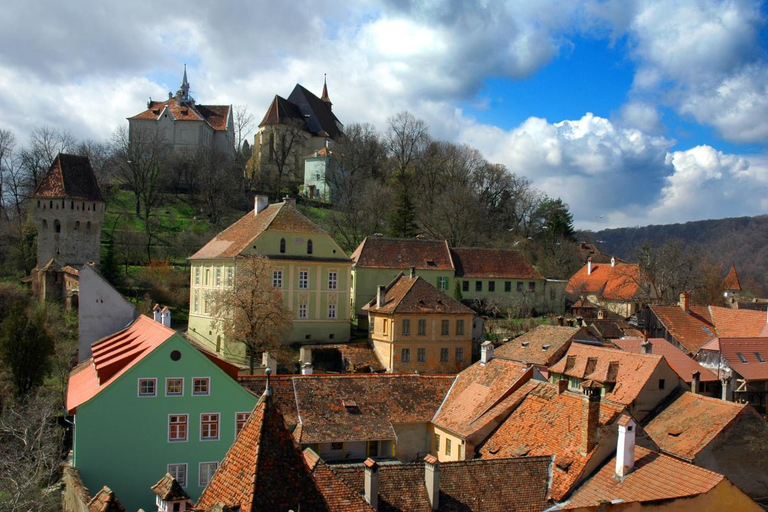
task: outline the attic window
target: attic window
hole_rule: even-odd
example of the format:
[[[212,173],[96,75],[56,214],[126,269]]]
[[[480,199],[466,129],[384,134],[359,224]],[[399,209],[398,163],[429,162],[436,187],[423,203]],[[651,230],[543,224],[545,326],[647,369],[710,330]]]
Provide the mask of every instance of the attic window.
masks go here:
[[[342,400],[342,404],[345,408],[347,412],[352,413],[360,413],[359,408],[355,400]]]
[[[737,352],[737,356],[742,363],[747,363],[747,361],[743,354],[741,352]]]
[[[527,347],[529,346],[529,342],[522,342],[521,345],[523,347]]]
[[[549,349],[550,345],[548,344],[542,346],[542,351],[547,351]]]
[[[765,360],[761,354],[757,352],[754,352],[754,354],[756,357],[758,361],[758,362],[763,363],[765,362]]]
[[[153,113],[157,115],[161,114],[160,113],[160,110],[159,109],[155,109],[154,111],[153,109]]]
[[[427,267],[428,266],[437,266],[434,260],[426,260]]]
[[[187,115],[188,113],[188,109],[182,109],[181,112],[183,115]]]
[[[674,437],[678,437],[682,432],[682,430],[671,430],[668,432],[668,436]]]

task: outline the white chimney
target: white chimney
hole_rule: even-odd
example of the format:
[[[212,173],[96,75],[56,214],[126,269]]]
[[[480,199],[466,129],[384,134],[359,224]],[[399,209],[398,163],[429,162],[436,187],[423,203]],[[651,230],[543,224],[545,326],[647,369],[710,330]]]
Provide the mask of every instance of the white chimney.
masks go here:
[[[164,306],[160,311],[160,322],[165,326],[170,328],[171,326],[171,313],[167,306]]]
[[[652,344],[648,339],[645,339],[641,344],[641,353],[646,354],[652,354],[652,349],[653,345]]]
[[[153,320],[159,323],[162,323],[161,315],[160,311],[161,309],[159,305],[160,304],[155,304],[153,308],[152,309],[153,316]]]
[[[587,274],[590,275],[591,275],[592,269],[592,259],[590,256],[587,261]]]
[[[376,304],[378,308],[379,308],[383,307],[386,302],[385,293],[385,288],[387,288],[383,285],[379,285],[377,289],[377,302]]]
[[[615,267],[615,258],[613,257],[611,257],[610,264],[611,262],[611,267]]]
[[[277,374],[277,361],[268,351],[264,351],[262,355],[262,365],[265,369],[269,368],[273,374]]]
[[[269,202],[267,195],[255,195],[255,203],[254,214],[257,215],[268,206]]]
[[[487,340],[481,344],[481,365],[485,365],[493,359],[494,355],[494,346],[492,342]]]
[[[432,511],[439,509],[440,471],[439,460],[431,454],[426,456],[424,460],[425,464],[425,483],[428,497]]]
[[[620,480],[630,473],[634,466],[635,452],[635,432],[636,424],[630,416],[623,414],[618,423],[618,434],[615,475]]]
[[[364,491],[366,500],[375,511],[378,507],[378,472],[379,466],[372,458],[368,458],[364,463],[365,469]]]
[[[301,374],[304,375],[311,375],[313,374],[313,370],[312,363],[310,362],[305,362],[301,370]]]

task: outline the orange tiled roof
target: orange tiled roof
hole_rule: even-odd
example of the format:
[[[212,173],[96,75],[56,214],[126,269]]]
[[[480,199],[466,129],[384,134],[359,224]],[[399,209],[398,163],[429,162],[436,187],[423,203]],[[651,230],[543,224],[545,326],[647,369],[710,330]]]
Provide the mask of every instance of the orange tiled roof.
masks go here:
[[[59,153],[52,163],[49,169],[41,179],[32,197],[34,199],[47,198],[64,198],[72,200],[98,201],[103,203],[103,198],[97,181],[88,157]]]
[[[509,412],[515,403],[505,400],[532,377],[532,370],[519,363],[495,357],[483,365],[478,361],[458,374],[454,383],[432,421],[437,426],[464,437],[469,437],[485,429],[492,421]],[[473,441],[476,443],[482,439]]]
[[[720,354],[734,371],[747,380],[755,381],[768,380],[768,338],[764,337],[746,338],[721,338],[717,338]],[[759,359],[763,359],[762,363]]]
[[[738,276],[735,268],[735,264],[733,264],[723,283],[723,289],[731,291],[740,291],[742,290]]]
[[[554,384],[539,382],[526,393],[520,404],[479,449],[480,458],[495,458],[525,455],[529,456],[554,455],[555,459],[552,488],[552,498],[559,501],[582,476],[584,468],[596,451],[597,447],[584,456],[581,446],[581,436],[584,402],[582,395],[566,391],[558,394]],[[601,401],[599,424],[602,427],[616,421],[625,407]]]
[[[141,314],[126,328],[95,343],[92,347],[93,356],[71,370],[67,392],[67,409],[72,415],[79,405],[91,399],[148,354],[176,333],[171,329]]]
[[[369,504],[365,501],[364,496],[359,493],[352,490],[339,476],[335,474],[331,467],[323,462],[312,450],[308,449],[304,451],[304,455],[312,472],[317,487],[325,498],[329,512],[342,512],[373,511]]]
[[[87,503],[88,511],[91,512],[126,512],[126,510],[113,491],[109,487],[105,486]]]
[[[545,280],[544,276],[537,271],[525,258],[520,252],[512,250],[469,248],[456,248],[451,250],[456,269],[456,277],[495,279],[526,279]]]
[[[573,338],[582,330],[578,327],[542,325],[518,337],[511,340],[495,349],[495,355],[501,357],[533,364],[549,366],[559,359],[563,350],[567,348]]]
[[[659,355],[636,354],[613,349],[573,343],[564,357],[557,363],[549,368],[550,373],[557,373],[581,379],[587,379],[604,384],[613,384],[613,389],[605,395],[605,399],[626,405],[631,404],[638,396],[663,358]]]
[[[197,508],[206,510],[221,502],[233,509],[237,507],[243,512],[252,512],[266,510],[300,510],[308,512],[330,510],[319,490],[299,448],[290,434],[278,409],[272,403],[272,398],[264,396],[255,407],[247,422],[217,469],[198,501]]]
[[[176,121],[195,121],[204,122],[210,126],[215,130],[220,131],[226,130],[231,107],[226,105],[208,105],[196,104],[192,102],[185,102],[180,105],[176,98],[172,98],[162,102],[153,101],[148,109],[128,119],[131,120],[159,120],[166,110],[169,112]]]
[[[377,307],[377,298],[373,299],[363,307],[363,310],[375,313],[390,314],[457,314],[474,315],[474,311],[453,298],[440,291],[421,277],[407,277],[401,273],[391,282],[387,285],[385,293],[385,302],[381,307]]]
[[[672,337],[690,353],[694,353],[716,334],[709,310],[706,306],[690,306],[690,311],[685,311],[679,306],[667,306],[651,305],[650,309]]]
[[[606,463],[599,472],[575,492],[563,509],[573,509],[583,507],[597,507],[602,501],[621,500],[626,503],[638,503],[691,497],[707,493],[724,480],[724,476],[696,466],[672,457],[654,452],[638,446],[635,449],[635,467],[622,481],[615,479],[615,457]]]
[[[587,274],[587,264],[570,278],[566,288],[567,292],[574,295],[589,294],[594,294],[608,300],[631,300],[643,295],[644,291],[640,285],[642,280],[639,265],[621,262],[616,262],[615,266],[593,262],[591,273]]]
[[[691,461],[718,436],[719,437],[740,414],[757,414],[746,404],[739,404],[682,391],[664,407],[643,429],[663,452]]]
[[[418,270],[446,270],[455,271],[454,263],[446,240],[403,239],[376,237],[367,237],[356,249],[351,256],[355,268],[382,268],[400,270],[406,270],[414,267]]]
[[[647,340],[652,344],[652,353],[658,355],[662,355],[675,372],[680,376],[683,381],[690,384],[692,380],[692,374],[697,371],[700,372],[700,382],[714,382],[718,381],[718,377],[711,371],[703,366],[663,338],[651,338]],[[643,338],[623,338],[614,340],[614,343],[623,350],[635,353],[642,353],[642,348]]]
[[[256,215],[252,210],[215,237],[188,259],[206,259],[233,258],[241,254],[257,238],[266,231],[271,230],[310,234],[328,234],[293,207],[284,202],[269,205]]]
[[[718,337],[724,338],[747,337],[755,337],[760,336],[767,323],[767,319],[766,312],[758,310],[736,309],[716,306],[710,306],[709,311],[717,333]]]
[[[439,511],[444,512],[538,512],[551,506],[547,499],[551,456],[486,460],[474,460],[440,463]],[[378,512],[431,512],[425,482],[425,463],[418,462],[409,464],[381,465],[378,471],[378,489],[379,501]],[[362,465],[354,466],[331,466],[332,471],[342,478],[353,492],[364,490],[364,470]]]
[[[369,342],[359,342],[357,343],[348,343],[312,346],[311,350],[314,354],[326,351],[338,351],[344,362],[354,369],[352,371],[358,372],[367,368],[372,372],[378,372],[386,370],[377,357],[373,348]],[[315,359],[313,354],[313,362]]]

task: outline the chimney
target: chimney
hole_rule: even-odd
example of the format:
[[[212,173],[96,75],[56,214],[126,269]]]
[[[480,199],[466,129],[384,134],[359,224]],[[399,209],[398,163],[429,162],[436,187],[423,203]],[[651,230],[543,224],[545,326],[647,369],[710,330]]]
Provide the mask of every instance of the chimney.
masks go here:
[[[652,354],[652,348],[653,346],[651,342],[647,339],[645,339],[641,344],[641,353],[644,354]]]
[[[416,277],[416,270],[415,266],[411,266],[410,269],[410,278],[412,279]]]
[[[365,470],[364,491],[366,500],[374,510],[378,510],[378,473],[379,465],[371,458],[369,458],[364,462]]]
[[[155,304],[152,309],[153,316],[153,320],[159,323],[162,323],[161,315],[160,311],[161,309],[159,305],[160,304]]]
[[[722,392],[721,399],[724,401],[732,401],[732,390],[731,386],[732,378],[729,376],[725,376],[727,377],[722,378]]]
[[[591,275],[592,269],[592,259],[590,256],[587,260],[587,275]]]
[[[568,384],[568,380],[566,379],[562,379],[558,381],[557,382],[557,390],[558,394],[561,394],[567,390]]]
[[[585,321],[584,323],[583,317],[580,316],[576,318],[576,326],[581,327],[581,326],[585,326]]]
[[[301,374],[304,375],[311,375],[313,374],[313,370],[312,363],[310,362],[305,362],[301,370]]]
[[[481,365],[485,365],[491,361],[494,356],[494,347],[492,341],[487,340],[481,344]]]
[[[562,315],[557,317],[557,322],[558,326],[563,326],[564,324],[564,318]]]
[[[254,214],[257,215],[268,206],[269,202],[267,195],[255,195],[255,203]]]
[[[598,429],[602,384],[589,380],[581,384],[583,391],[583,409],[581,431],[581,454],[586,455],[596,446]]]
[[[635,456],[635,430],[636,424],[630,416],[623,414],[618,423],[618,434],[615,475],[618,480],[622,480],[633,469]]]
[[[424,458],[425,466],[425,483],[431,510],[438,510],[439,506],[440,473],[439,460],[434,456],[430,454]]]
[[[692,373],[691,387],[691,392],[695,394],[698,394],[700,375],[701,375],[699,371],[696,371]]]
[[[296,199],[294,198],[292,198],[286,195],[283,199],[284,202],[286,206],[296,207]]]
[[[600,321],[601,320],[605,319],[605,310],[601,309],[599,311],[598,309],[597,317]]]
[[[611,262],[611,267],[615,267],[615,258],[613,257],[611,257],[610,264]]]
[[[567,319],[566,324],[567,322],[567,326],[572,327],[574,326],[574,319]]]
[[[385,293],[385,288],[387,288],[383,285],[379,285],[377,289],[377,302],[376,304],[378,308],[379,308],[383,307],[386,302]]]
[[[679,305],[684,312],[690,312],[690,294],[686,292],[681,292],[679,298]]]
[[[167,306],[164,306],[160,311],[160,322],[165,326],[170,328],[171,326],[171,313]]]

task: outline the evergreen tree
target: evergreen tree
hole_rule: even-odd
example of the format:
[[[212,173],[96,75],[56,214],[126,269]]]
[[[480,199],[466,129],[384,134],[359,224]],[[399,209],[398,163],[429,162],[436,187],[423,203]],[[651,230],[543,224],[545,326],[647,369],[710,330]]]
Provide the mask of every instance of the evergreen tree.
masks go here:
[[[457,280],[455,284],[454,293],[454,299],[460,302],[463,301],[463,296],[461,287],[461,283]]]
[[[391,237],[406,238],[413,238],[416,234],[417,229],[415,208],[410,197],[406,186],[402,186],[397,198],[397,202],[391,216],[390,221],[389,233]]]
[[[118,288],[122,285],[122,276],[115,256],[114,245],[114,239],[112,234],[109,234],[104,245],[104,249],[101,260],[100,269],[102,276],[115,287]]]
[[[15,302],[0,329],[0,359],[10,372],[14,388],[14,393],[18,396],[24,396],[41,384],[51,368],[51,358],[54,352],[55,345],[53,337],[45,330],[43,309],[39,308],[26,309],[21,302]]]

